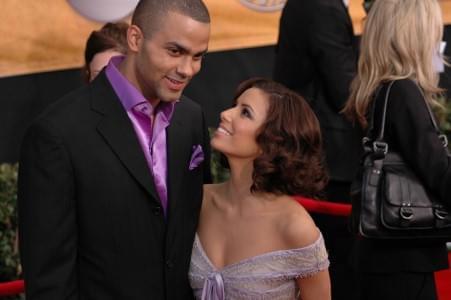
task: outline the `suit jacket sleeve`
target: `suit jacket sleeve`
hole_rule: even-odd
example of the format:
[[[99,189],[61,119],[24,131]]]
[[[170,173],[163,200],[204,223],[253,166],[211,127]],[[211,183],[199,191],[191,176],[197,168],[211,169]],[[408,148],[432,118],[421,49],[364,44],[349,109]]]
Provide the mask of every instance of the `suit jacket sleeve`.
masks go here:
[[[308,45],[310,45],[310,50],[324,84],[323,86],[326,98],[330,105],[338,112],[343,108],[349,95],[349,88],[352,80],[356,73],[357,63],[357,53],[354,47],[354,38],[349,17],[344,7],[327,5],[319,3],[312,13],[312,23],[310,28]]]
[[[446,149],[442,145],[442,143],[435,130],[429,115],[425,101],[418,87],[411,80],[399,80],[393,84],[389,99],[387,115],[388,134],[391,134],[389,144],[393,144],[408,163],[423,181],[429,189],[437,194],[449,206],[451,206],[451,160]]]
[[[22,146],[19,171],[18,203],[19,221],[20,251],[24,274],[27,300],[70,299],[78,299],[76,262],[77,258],[77,243],[76,210],[74,199],[74,178],[69,156],[63,141],[52,127],[42,121],[35,124],[28,130]]]

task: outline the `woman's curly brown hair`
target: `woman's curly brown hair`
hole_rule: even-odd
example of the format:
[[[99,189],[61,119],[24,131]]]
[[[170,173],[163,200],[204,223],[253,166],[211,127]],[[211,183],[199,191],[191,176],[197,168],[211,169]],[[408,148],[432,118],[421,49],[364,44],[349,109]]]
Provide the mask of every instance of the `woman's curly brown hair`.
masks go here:
[[[322,141],[319,122],[308,104],[301,96],[278,83],[264,78],[252,78],[240,84],[236,93],[235,100],[248,89],[257,88],[268,96],[269,104],[267,118],[259,131],[256,140],[263,153],[254,160],[253,183],[251,187],[251,192],[265,192],[277,194],[296,195],[301,195],[309,197],[314,197],[318,196],[327,183],[328,177],[323,163],[324,159],[322,147]]]

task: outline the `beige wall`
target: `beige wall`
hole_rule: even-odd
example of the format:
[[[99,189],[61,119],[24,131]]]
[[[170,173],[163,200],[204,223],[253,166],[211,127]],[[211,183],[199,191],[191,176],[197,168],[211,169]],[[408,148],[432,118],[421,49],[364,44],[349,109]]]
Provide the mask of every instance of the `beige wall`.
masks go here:
[[[80,67],[83,63],[83,53],[86,38],[92,30],[99,28],[102,24],[90,21],[77,14],[69,5],[66,0],[1,0],[2,6],[0,13],[0,77],[39,72]],[[204,0],[210,10],[212,17],[212,35],[210,45],[210,51],[226,50],[267,45],[271,45],[276,42],[280,12],[259,12],[248,8],[241,4],[239,0]],[[361,5],[362,0],[351,0],[350,8],[357,34],[361,31],[362,19],[364,15]],[[451,0],[442,0],[447,20],[451,20]],[[273,3],[281,2],[281,0],[267,0]]]

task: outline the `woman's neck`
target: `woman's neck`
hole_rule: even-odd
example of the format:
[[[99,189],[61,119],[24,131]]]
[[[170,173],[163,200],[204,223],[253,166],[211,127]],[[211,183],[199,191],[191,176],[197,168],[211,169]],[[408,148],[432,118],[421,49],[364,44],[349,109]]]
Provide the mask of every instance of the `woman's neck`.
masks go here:
[[[250,194],[250,188],[252,184],[253,164],[253,160],[231,159],[229,157],[228,161],[230,169],[230,176],[228,182],[228,188],[236,193],[244,195],[246,194]]]
[[[266,198],[266,193],[251,193],[251,187],[253,183],[253,179],[252,177],[254,169],[253,166],[253,160],[229,159],[230,175],[229,180],[224,183],[224,194],[228,201],[230,205],[240,207],[242,209],[250,205],[254,206],[259,204],[258,203],[262,201],[253,201],[257,198]]]

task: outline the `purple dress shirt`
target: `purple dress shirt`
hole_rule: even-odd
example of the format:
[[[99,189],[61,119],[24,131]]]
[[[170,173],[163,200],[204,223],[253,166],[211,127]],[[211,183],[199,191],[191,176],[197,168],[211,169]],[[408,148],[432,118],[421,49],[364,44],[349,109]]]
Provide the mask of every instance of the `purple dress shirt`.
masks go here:
[[[114,90],[127,113],[132,123],[146,159],[150,171],[153,176],[155,186],[163,208],[165,216],[167,215],[167,207],[168,203],[167,194],[167,162],[166,139],[166,128],[170,123],[174,109],[175,102],[160,102],[156,108],[152,107],[142,94],[121,74],[117,67],[123,60],[124,56],[112,57],[106,68],[106,75]],[[152,120],[154,118],[152,125]]]

